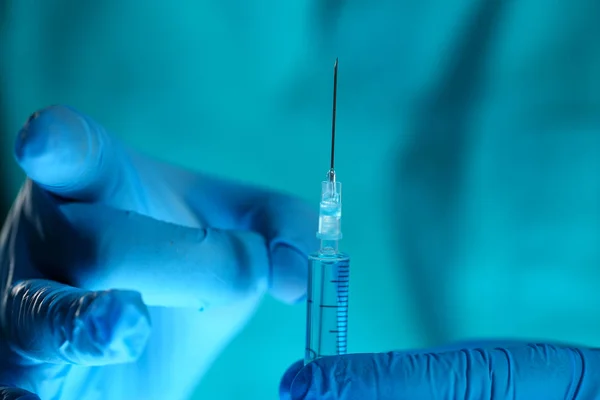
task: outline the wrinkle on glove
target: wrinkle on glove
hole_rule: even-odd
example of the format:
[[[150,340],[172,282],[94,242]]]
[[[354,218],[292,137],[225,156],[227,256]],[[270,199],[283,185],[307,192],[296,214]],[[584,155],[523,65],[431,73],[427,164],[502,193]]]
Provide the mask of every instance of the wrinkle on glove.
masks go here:
[[[45,280],[29,280],[16,283],[9,294],[2,320],[11,322],[3,325],[3,329],[11,348],[29,360],[54,364],[67,363],[92,366],[135,361],[139,357],[144,348],[150,333],[150,319],[147,309],[138,293],[130,291],[114,291],[92,292]]]

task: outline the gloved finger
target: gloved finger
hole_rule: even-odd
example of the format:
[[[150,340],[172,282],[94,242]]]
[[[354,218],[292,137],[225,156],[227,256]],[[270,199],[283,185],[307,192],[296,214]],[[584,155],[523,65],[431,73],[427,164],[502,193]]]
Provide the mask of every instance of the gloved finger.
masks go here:
[[[148,311],[141,298],[140,293],[114,290],[95,292],[78,289],[52,281],[44,280],[25,280],[15,284],[8,291],[5,306],[2,310],[1,320],[4,336],[12,350],[28,360],[57,364],[65,363],[92,366],[128,362],[136,360],[143,351],[150,334],[150,320]]]
[[[303,299],[306,291],[308,253],[315,250],[318,245],[315,235],[317,224],[317,211],[294,197],[238,183],[212,178],[163,164],[125,149],[119,142],[106,133],[102,126],[86,115],[66,106],[52,106],[34,114],[20,131],[15,150],[17,160],[27,175],[41,187],[59,197],[89,202],[96,201],[121,209],[133,211],[166,221],[187,225],[206,225],[231,230],[253,230],[260,233],[266,240],[270,256],[269,285],[271,295],[283,301],[293,303]],[[181,198],[190,199],[190,204],[181,204]],[[185,209],[199,205],[193,213]]]
[[[60,197],[81,201],[109,201],[111,205],[129,209],[136,209],[140,189],[127,153],[115,140],[109,136],[101,126],[85,115],[68,106],[52,106],[32,114],[19,132],[15,145],[16,160],[29,178],[36,182],[39,186]]]
[[[200,309],[215,305],[226,305],[266,291],[269,262],[265,241],[261,235],[250,231],[229,231],[209,228],[201,229],[186,227],[158,220],[132,212],[117,209],[100,204],[75,203],[71,202],[55,204],[54,208],[50,206],[52,199],[41,200],[49,195],[29,182],[31,195],[37,205],[45,201],[48,206],[35,208],[24,206],[23,212],[30,210],[46,213],[38,218],[47,222],[30,228],[39,230],[35,236],[40,242],[28,241],[33,248],[46,249],[44,253],[37,251],[31,252],[32,263],[47,277],[89,290],[128,289],[141,292],[147,305],[192,307]],[[29,215],[22,220],[36,220]]]
[[[498,341],[482,340],[480,341],[469,341],[452,343],[433,348],[412,350],[403,352],[401,353],[406,355],[411,354],[417,354],[434,353],[461,350],[467,348],[479,348],[482,346],[488,346],[492,348],[498,347]],[[298,374],[304,367],[304,360],[299,360],[289,367],[284,374],[280,382],[279,388],[280,400],[290,400],[291,396],[290,391],[294,380]],[[522,344],[522,341],[515,341],[507,340],[503,342],[506,345]]]
[[[404,355],[426,354],[459,351],[467,349],[492,349],[502,347],[524,345],[523,340],[507,339],[500,340],[496,339],[488,339],[472,340],[474,339],[450,343],[430,348],[409,350],[395,353],[397,356]],[[280,382],[279,390],[280,400],[290,400],[291,396],[290,392],[293,381],[298,374],[304,367],[304,360],[299,360],[289,367],[284,374]]]
[[[600,373],[600,351],[592,349],[581,349],[543,344],[523,344],[513,347],[486,349],[473,349],[435,353],[404,353],[356,354],[338,357],[327,357],[312,362],[299,372],[291,385],[291,396],[292,400],[370,398],[382,400],[424,398],[499,399],[524,399],[541,398],[549,400],[580,399],[595,398],[600,395],[600,387],[596,384]]]
[[[271,265],[269,280],[269,293],[278,300],[292,304],[305,300],[308,272],[308,255],[319,248],[319,244],[316,235],[318,224],[318,215],[315,209],[308,206],[301,200],[281,194],[271,194],[267,199],[254,203],[261,205],[249,213],[252,224],[251,229],[261,233],[267,241],[269,250]]]
[[[70,107],[52,106],[33,114],[18,134],[15,149],[16,159],[26,174],[42,188],[62,198],[89,202],[96,201],[121,209],[133,211],[159,219],[188,226],[207,225],[229,230],[253,230],[260,233],[266,240],[270,255],[269,285],[272,296],[287,302],[296,302],[303,299],[306,290],[307,254],[316,249],[318,244],[315,235],[317,216],[315,211],[293,197],[250,186],[197,174],[143,157],[125,149],[94,120]],[[189,199],[190,204],[181,204],[182,199]]]
[[[25,390],[7,386],[0,385],[0,400],[41,400],[38,396],[32,393]]]
[[[289,303],[295,303],[304,299],[306,293],[308,254],[318,249],[319,244],[316,235],[318,224],[318,215],[316,209],[297,197],[245,184],[197,174],[191,178],[183,170],[176,174],[180,179],[169,179],[176,193],[185,193],[188,198],[201,200],[198,213],[204,215],[208,225],[229,229],[248,230],[259,233],[266,241],[270,257],[269,284],[269,293],[279,300]],[[191,201],[192,206],[198,206],[197,201]],[[205,197],[204,193],[210,193],[211,197]]]
[[[280,400],[291,400],[290,389],[294,379],[299,372],[304,366],[304,360],[300,360],[291,365],[285,373],[282,378],[280,382],[279,388],[279,392]]]

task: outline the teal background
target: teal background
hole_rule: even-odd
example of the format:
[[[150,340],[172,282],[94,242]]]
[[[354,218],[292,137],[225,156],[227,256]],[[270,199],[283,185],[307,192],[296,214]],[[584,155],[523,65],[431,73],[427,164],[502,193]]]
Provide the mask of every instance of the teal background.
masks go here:
[[[337,170],[344,187],[344,250],[352,255],[349,350],[357,353],[426,346],[469,337],[518,337],[552,339],[592,345],[600,345],[600,297],[597,290],[600,279],[600,70],[600,3],[592,0],[549,5],[541,0],[495,2],[444,0],[414,3],[395,1],[365,2],[350,0],[337,8],[318,1],[182,1],[175,3],[130,0],[93,2],[24,0],[9,3],[3,11],[0,62],[2,136],[0,160],[5,203],[12,201],[24,176],[12,160],[12,138],[31,112],[53,103],[70,104],[92,116],[125,142],[157,157],[191,168],[271,186],[316,201],[328,165],[332,66],[335,55],[340,57]],[[287,367],[302,356],[304,336],[304,305],[286,306],[267,298],[242,334],[234,340],[197,387],[193,399],[276,399],[279,379]]]

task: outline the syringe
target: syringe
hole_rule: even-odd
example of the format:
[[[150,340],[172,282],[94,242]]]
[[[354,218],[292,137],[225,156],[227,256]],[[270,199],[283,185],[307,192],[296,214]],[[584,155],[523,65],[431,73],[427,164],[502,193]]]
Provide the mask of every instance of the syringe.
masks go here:
[[[349,256],[338,251],[338,242],[342,238],[341,225],[342,206],[341,189],[341,182],[337,181],[334,165],[335,127],[336,117],[338,60],[336,59],[334,66],[333,108],[332,127],[331,164],[325,180],[322,184],[319,221],[317,236],[321,242],[320,249],[309,256],[308,292],[307,297],[307,330],[305,356],[305,364],[324,356],[345,354],[347,349],[349,269]]]

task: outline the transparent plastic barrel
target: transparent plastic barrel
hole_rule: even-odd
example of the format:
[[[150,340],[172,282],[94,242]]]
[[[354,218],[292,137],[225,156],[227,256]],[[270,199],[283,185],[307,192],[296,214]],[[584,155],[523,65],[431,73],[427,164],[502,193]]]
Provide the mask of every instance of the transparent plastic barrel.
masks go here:
[[[307,330],[305,356],[305,364],[322,357],[326,356],[346,354],[347,348],[349,276],[349,257],[342,253],[327,255],[319,252],[309,256],[309,279],[307,299]]]

